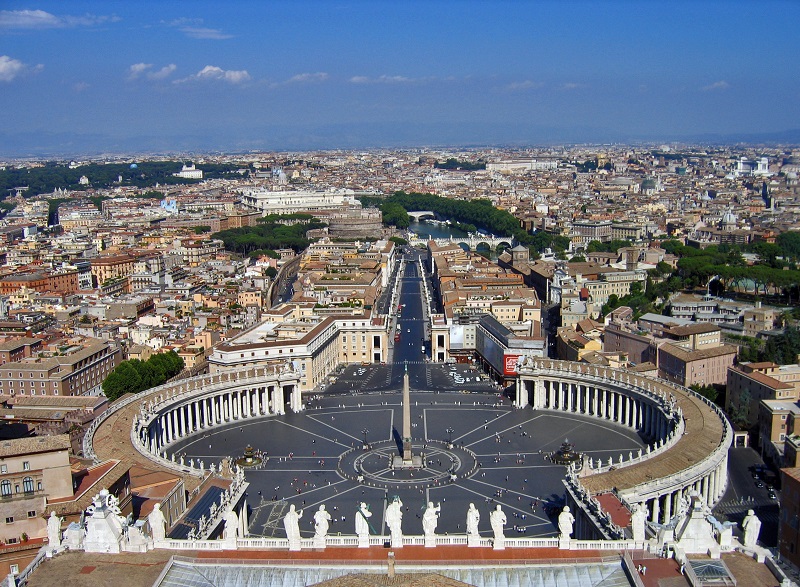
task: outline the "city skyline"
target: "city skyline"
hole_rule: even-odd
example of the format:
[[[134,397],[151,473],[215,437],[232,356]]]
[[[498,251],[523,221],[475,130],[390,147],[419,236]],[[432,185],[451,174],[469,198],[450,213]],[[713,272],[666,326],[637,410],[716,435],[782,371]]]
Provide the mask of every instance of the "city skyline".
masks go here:
[[[76,2],[6,2],[0,13],[0,107],[5,115],[0,137],[0,154],[11,157],[29,154],[138,151],[357,148],[438,145],[523,145],[578,142],[704,141],[798,142],[800,87],[788,57],[798,52],[800,41],[790,25],[800,17],[800,5],[788,2],[711,2],[670,4],[618,2],[586,3],[378,2],[261,4],[244,0],[224,9],[212,2],[161,2],[148,12],[133,4],[91,1]]]

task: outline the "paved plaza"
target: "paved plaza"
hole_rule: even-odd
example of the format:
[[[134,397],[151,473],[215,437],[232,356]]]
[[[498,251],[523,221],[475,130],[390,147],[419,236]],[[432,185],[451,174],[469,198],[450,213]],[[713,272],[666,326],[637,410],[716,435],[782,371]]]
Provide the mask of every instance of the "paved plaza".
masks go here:
[[[401,392],[378,393],[321,394],[307,399],[306,411],[226,426],[196,435],[175,446],[175,452],[209,464],[228,456],[239,457],[248,444],[266,456],[261,466],[246,469],[251,535],[284,537],[282,519],[291,504],[304,511],[300,526],[303,537],[313,536],[313,514],[322,503],[333,516],[330,533],[354,534],[354,516],[358,502],[366,502],[372,510],[372,535],[385,534],[384,515],[387,500],[398,494],[403,503],[403,534],[422,534],[421,518],[426,502],[441,503],[441,515],[436,532],[440,534],[465,533],[465,515],[471,502],[481,511],[480,531],[483,536],[490,536],[489,511],[501,503],[508,519],[507,537],[546,537],[558,534],[552,513],[562,504],[565,467],[548,462],[547,454],[557,450],[566,438],[591,459],[616,460],[644,446],[640,438],[631,430],[585,417],[532,409],[513,409],[508,399],[492,392],[440,391],[411,392],[412,435],[415,453],[425,452],[432,472],[405,470],[390,471],[384,457],[363,454],[364,436],[376,451],[396,451],[397,434],[402,428]],[[359,482],[351,470],[353,455],[360,457],[383,480],[379,483]],[[457,480],[440,474],[451,466],[449,458],[461,463]],[[452,437],[453,455],[446,450]],[[343,378],[346,382],[352,374],[353,366]]]

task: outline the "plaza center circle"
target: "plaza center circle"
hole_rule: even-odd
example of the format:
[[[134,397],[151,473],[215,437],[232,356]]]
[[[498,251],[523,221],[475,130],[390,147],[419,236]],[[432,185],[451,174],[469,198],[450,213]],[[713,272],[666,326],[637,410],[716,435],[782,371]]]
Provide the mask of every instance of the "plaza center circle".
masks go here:
[[[441,514],[436,532],[440,534],[465,534],[466,511],[473,502],[481,513],[480,534],[490,537],[489,512],[501,503],[507,517],[506,536],[545,537],[558,535],[555,517],[563,501],[565,468],[548,459],[566,439],[588,458],[616,461],[644,447],[644,442],[634,430],[588,416],[546,410],[514,409],[509,400],[493,393],[411,392],[411,430],[414,455],[425,452],[425,468],[393,470],[389,465],[390,457],[401,453],[398,432],[402,430],[402,393],[328,394],[307,399],[306,411],[234,423],[197,433],[174,445],[174,452],[186,459],[202,460],[206,467],[227,457],[237,459],[250,444],[263,458],[259,466],[244,468],[248,484],[249,531],[252,536],[285,537],[282,520],[291,505],[304,512],[299,524],[302,537],[313,537],[313,514],[323,503],[332,516],[330,534],[354,535],[354,515],[360,502],[366,502],[373,513],[371,535],[388,534],[383,521],[387,501],[398,495],[404,503],[403,534],[422,535],[422,516],[427,502],[441,503]],[[365,435],[369,449],[364,449]]]

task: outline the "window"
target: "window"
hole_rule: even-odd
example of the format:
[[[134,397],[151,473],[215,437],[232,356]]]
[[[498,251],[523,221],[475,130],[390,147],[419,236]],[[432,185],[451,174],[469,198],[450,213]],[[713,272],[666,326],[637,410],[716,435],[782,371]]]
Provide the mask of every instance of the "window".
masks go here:
[[[0,474],[2,474],[7,473],[7,466],[6,464],[2,464],[1,466],[0,464]]]
[[[18,574],[19,574],[19,569],[18,564],[11,564],[9,568],[10,569],[10,573],[15,575]]]
[[[27,512],[27,517],[30,518],[35,518],[36,516],[36,511],[34,510],[32,510]]]
[[[3,480],[0,484],[0,494],[4,497],[11,496],[12,492],[11,483],[7,480]]]
[[[6,524],[10,524],[14,522],[14,517],[12,516],[10,516],[5,518],[5,522]]]
[[[33,493],[34,489],[34,483],[32,477],[25,477],[23,480],[23,491],[26,493]]]
[[[23,464],[23,470],[25,471],[29,471],[30,469],[30,465],[29,461],[24,461]]]

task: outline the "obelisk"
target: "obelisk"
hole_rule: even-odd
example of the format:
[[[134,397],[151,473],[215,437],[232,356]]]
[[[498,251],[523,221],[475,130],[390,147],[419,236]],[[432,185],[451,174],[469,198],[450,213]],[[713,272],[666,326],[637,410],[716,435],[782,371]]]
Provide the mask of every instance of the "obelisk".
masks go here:
[[[402,431],[403,443],[403,464],[407,466],[412,464],[411,428],[409,377],[406,362],[403,380],[403,427]]]

